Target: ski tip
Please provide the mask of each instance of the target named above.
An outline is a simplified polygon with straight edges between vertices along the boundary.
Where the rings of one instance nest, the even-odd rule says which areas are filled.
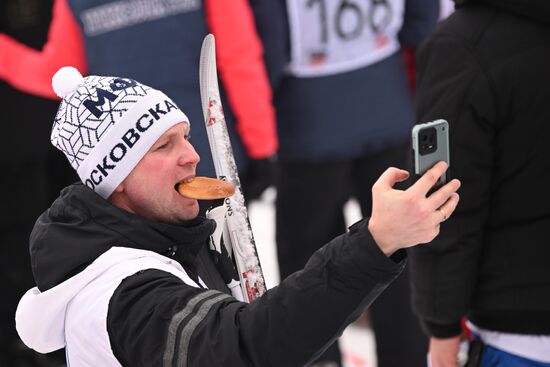
[[[209,87],[214,83],[217,87],[216,72],[215,47],[215,38],[212,34],[208,34],[204,38],[201,49],[199,65],[199,77],[201,100],[204,119],[207,120],[208,102],[209,104],[208,91]]]
[[[215,47],[215,38],[213,34],[208,34],[204,37],[201,50],[201,55],[206,53],[205,52],[206,50],[212,47]]]
[[[204,41],[209,40],[209,42],[212,41],[216,40],[215,39],[214,35],[210,33],[206,35]]]

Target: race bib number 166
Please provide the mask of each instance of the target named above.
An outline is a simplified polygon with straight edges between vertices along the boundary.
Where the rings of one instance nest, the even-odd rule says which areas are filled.
[[[287,0],[291,41],[291,61],[289,67],[290,73],[302,77],[311,77],[336,74],[358,69],[381,60],[398,50],[397,34],[402,25],[404,9],[404,0]]]

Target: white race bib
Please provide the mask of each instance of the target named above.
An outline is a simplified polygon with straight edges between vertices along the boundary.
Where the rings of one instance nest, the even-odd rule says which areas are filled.
[[[289,70],[291,74],[301,77],[312,77],[342,73],[358,69],[384,59],[399,49],[397,35],[403,23],[404,7],[404,0],[287,0],[290,31],[291,49],[291,59]]]

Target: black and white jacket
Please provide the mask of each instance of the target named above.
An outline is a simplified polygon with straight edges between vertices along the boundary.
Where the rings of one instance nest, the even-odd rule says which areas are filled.
[[[390,260],[381,252],[370,236],[364,220],[356,224],[345,234],[335,239],[314,254],[304,269],[294,274],[251,304],[242,303],[232,298],[217,268],[207,244],[216,222],[201,217],[182,226],[155,223],[138,217],[115,207],[81,184],[67,187],[48,211],[39,218],[31,236],[32,265],[37,287],[28,291],[21,301],[16,316],[18,332],[27,345],[40,352],[48,352],[65,347],[70,366],[302,366],[308,364],[337,338],[342,332],[385,288],[400,272],[404,265],[399,252]]]

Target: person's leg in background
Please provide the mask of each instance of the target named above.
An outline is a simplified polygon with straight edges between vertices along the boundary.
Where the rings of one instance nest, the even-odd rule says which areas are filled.
[[[277,183],[276,216],[276,240],[280,273],[281,280],[304,266],[309,258],[316,250],[336,236],[342,234],[345,230],[345,224],[343,214],[343,205],[348,200],[350,164],[346,162],[293,163],[280,162]],[[319,359],[318,366],[340,366],[341,357],[339,347],[335,342]]]
[[[428,345],[428,339],[421,331],[418,318],[412,313],[408,267],[404,272],[391,284],[369,308],[369,318],[373,328],[375,336],[378,365],[380,367],[415,367],[426,366],[426,356]],[[409,150],[411,146],[407,143],[400,146],[389,148],[381,152],[356,160],[353,170],[354,184],[353,193],[360,203],[363,216],[370,216],[372,207],[371,190],[372,186],[380,175],[390,166],[409,170]],[[403,189],[406,185],[402,183],[395,187]]]

